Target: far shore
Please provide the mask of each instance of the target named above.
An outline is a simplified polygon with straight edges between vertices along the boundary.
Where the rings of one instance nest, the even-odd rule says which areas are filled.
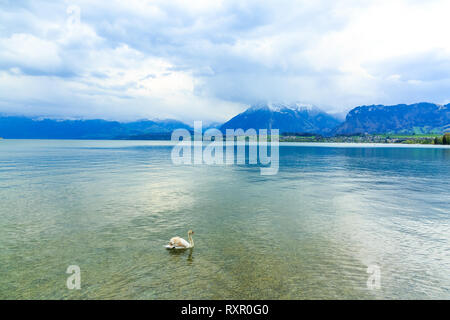
[[[380,146],[384,145],[411,146],[435,146],[437,147],[450,146],[450,133],[446,133],[444,136],[440,135],[433,135],[429,134],[423,135],[371,135],[337,136],[329,137],[309,135],[280,135],[278,140],[281,145],[327,145],[331,144],[336,145],[376,145]],[[105,139],[101,138],[13,138],[4,138],[0,137],[0,140],[13,140],[60,141],[120,141],[124,142],[129,141],[143,141],[156,142],[173,145],[179,143],[179,141],[173,141],[169,139],[155,139],[130,137],[130,138]],[[257,141],[252,137],[246,137],[246,140],[252,142]],[[267,141],[269,142],[272,140],[269,134]]]

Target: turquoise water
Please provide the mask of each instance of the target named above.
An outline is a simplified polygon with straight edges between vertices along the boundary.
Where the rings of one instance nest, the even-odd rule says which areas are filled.
[[[450,149],[409,146],[308,145],[288,144],[280,147],[280,170],[276,176],[262,176],[255,165],[209,166],[172,165],[170,158],[171,147],[163,142],[129,141],[76,141],[2,140],[0,147],[0,299],[109,299],[329,299],[360,298],[377,299],[450,298]],[[195,249],[175,252],[163,248],[170,237],[178,235],[186,238],[188,229],[194,229]],[[81,270],[81,290],[69,290],[66,286],[68,265],[78,265]],[[367,289],[368,265],[378,265],[381,271],[380,289]]]

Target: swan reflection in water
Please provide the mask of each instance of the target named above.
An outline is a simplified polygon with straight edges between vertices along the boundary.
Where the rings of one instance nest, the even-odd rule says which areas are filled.
[[[180,258],[186,256],[187,253],[187,258],[186,260],[190,263],[192,263],[194,261],[193,254],[194,249],[192,248],[187,248],[189,249],[179,250],[169,250],[169,254],[175,258]]]

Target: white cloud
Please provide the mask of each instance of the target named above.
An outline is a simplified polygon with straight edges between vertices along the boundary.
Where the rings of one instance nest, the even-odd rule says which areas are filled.
[[[0,64],[6,66],[12,66],[30,70],[34,70],[44,72],[54,72],[61,66],[61,59],[59,55],[59,49],[57,44],[47,40],[38,38],[29,34],[16,33],[11,36],[12,37],[0,39]]]
[[[4,2],[0,11],[0,85],[0,112],[126,119],[141,117],[171,117],[188,120],[197,119],[225,120],[251,103],[264,100],[301,101],[314,104],[333,112],[363,104],[382,103],[407,103],[419,101],[446,102],[450,100],[450,44],[448,40],[450,2],[437,0],[424,2],[401,0],[359,1],[353,0],[331,1],[205,1],[93,1],[82,0],[57,2],[35,1],[24,4]]]

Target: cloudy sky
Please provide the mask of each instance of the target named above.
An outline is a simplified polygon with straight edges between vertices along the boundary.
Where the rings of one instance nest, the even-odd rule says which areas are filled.
[[[340,112],[362,104],[390,104],[426,101],[438,103],[450,103],[450,1],[343,0],[273,1],[260,0],[248,1],[182,0],[36,1],[0,0],[0,113],[7,113],[58,117],[130,120],[140,118],[175,118],[188,121],[197,119],[223,121],[257,102],[301,102],[316,105],[329,112]]]

